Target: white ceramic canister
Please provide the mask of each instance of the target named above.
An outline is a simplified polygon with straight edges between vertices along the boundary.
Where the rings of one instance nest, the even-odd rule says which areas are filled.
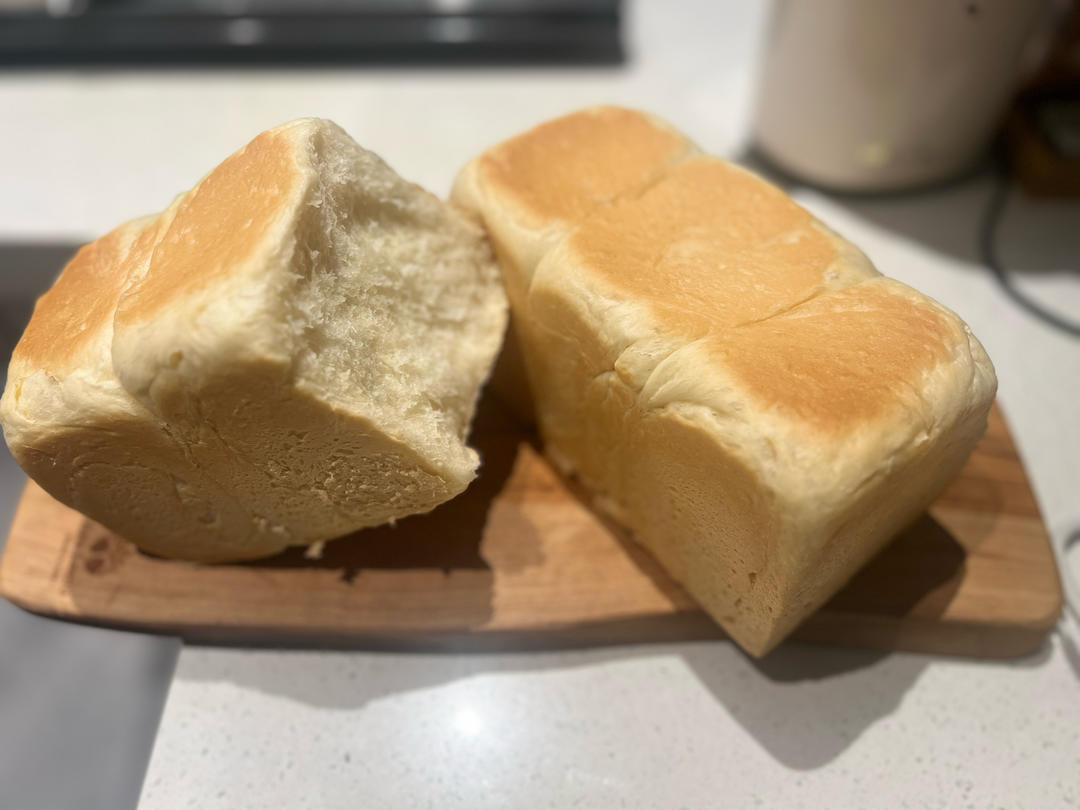
[[[849,191],[883,191],[923,185],[948,178],[972,166],[989,143],[1015,89],[1026,42],[1045,4],[1042,0],[777,0],[764,54],[754,127],[758,149],[780,168],[816,184]]]

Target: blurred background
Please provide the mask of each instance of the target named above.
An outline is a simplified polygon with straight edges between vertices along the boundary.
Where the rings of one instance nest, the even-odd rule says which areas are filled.
[[[781,0],[775,2],[567,0],[0,0],[0,353],[4,366],[38,296],[78,245],[135,216],[155,211],[261,130],[300,116],[330,117],[408,178],[444,196],[456,171],[479,150],[538,122],[589,104],[614,103],[649,109],[684,130],[707,151],[742,162],[780,184],[829,224],[864,248],[879,267],[948,304],[972,324],[998,366],[1003,402],[1060,554],[1080,526],[1080,28],[1079,4],[1065,0]],[[16,808],[119,808],[136,806],[178,655],[184,660],[178,641],[62,624],[32,616],[0,601],[0,806]],[[24,479],[5,451],[0,450],[0,525],[9,522]],[[878,689],[870,680],[819,697],[841,716],[853,691]],[[429,671],[459,672],[462,663],[432,658]],[[898,697],[856,724],[860,728],[897,707]],[[182,806],[168,801],[144,797],[143,806]],[[156,757],[151,777],[168,773]]]

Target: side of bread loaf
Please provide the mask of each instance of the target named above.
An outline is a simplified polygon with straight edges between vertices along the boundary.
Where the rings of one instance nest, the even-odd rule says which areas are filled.
[[[961,467],[982,433],[996,386],[993,367],[962,320],[926,296],[877,273],[866,257],[769,184],[739,167],[702,155],[667,126],[637,112],[597,107],[545,124],[487,152],[462,171],[452,197],[485,221],[503,270],[542,436],[552,460],[588,485],[598,505],[626,526],[749,653],[764,654],[831,595],[899,530],[920,513]],[[574,172],[535,170],[562,161],[573,163]],[[611,153],[623,155],[613,169]]]
[[[211,562],[262,556],[432,508],[462,491],[474,476],[479,458],[464,442],[480,386],[487,375],[506,326],[506,302],[486,238],[478,227],[432,196],[405,181],[330,122],[305,118],[263,133],[211,172],[160,215],[129,223],[80,250],[40,302],[13,356],[0,410],[6,441],[22,467],[50,493],[156,554]]]

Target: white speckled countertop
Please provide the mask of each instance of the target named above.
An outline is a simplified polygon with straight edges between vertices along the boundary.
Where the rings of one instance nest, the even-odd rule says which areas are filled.
[[[1080,801],[1080,689],[1058,638],[1046,650],[1027,660],[1005,665],[788,645],[757,666],[726,643],[659,645],[569,653],[459,656],[184,650],[142,796],[144,808],[181,808],[194,796],[198,807],[558,808],[855,807],[1060,807]]]
[[[1066,617],[1043,649],[1025,660],[1003,663],[786,645],[764,663],[753,663],[725,642],[626,647],[570,652],[482,655],[182,649],[138,805],[146,810],[173,808],[832,807],[1058,808],[1080,805],[1080,626]],[[711,152],[738,157],[746,139],[754,62],[766,14],[760,3],[704,2],[631,4],[631,63],[621,68],[391,69],[126,74],[106,71],[0,74],[0,241],[70,241],[99,233],[126,218],[156,209],[259,130],[303,114],[331,117],[411,179],[445,193],[458,166],[484,146],[543,119],[585,104],[609,101],[648,108],[672,120]],[[1001,379],[1000,396],[1056,542],[1080,527],[1080,343],[1037,322],[1007,301],[975,259],[975,228],[991,183],[984,175],[941,190],[893,198],[859,199],[793,189],[798,199],[865,250],[882,270],[916,286],[961,312],[988,348]],[[1001,254],[1027,291],[1065,312],[1080,313],[1080,206],[1013,199],[1001,228]],[[68,715],[47,721],[85,740],[97,740],[95,729]],[[30,762],[0,731],[0,762]],[[115,724],[130,723],[118,701],[111,704]],[[84,795],[104,795],[87,774]],[[135,760],[125,778],[137,780],[144,762]],[[132,699],[130,713],[153,711]]]

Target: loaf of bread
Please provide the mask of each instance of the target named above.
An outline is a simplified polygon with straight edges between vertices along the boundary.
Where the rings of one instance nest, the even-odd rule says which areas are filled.
[[[624,109],[595,107],[542,125],[483,153],[460,173],[451,199],[476,213],[489,230],[501,266],[542,435],[549,455],[564,472],[578,477],[595,496],[596,505],[624,525],[749,653],[763,655],[843,585],[884,544],[925,508],[962,466],[983,431],[996,386],[993,368],[981,346],[958,316],[927,297],[877,272],[867,258],[769,183],[730,163],[702,155],[685,137],[650,116]]]
[[[483,230],[439,200],[404,180],[330,121],[299,120],[260,134],[157,215],[128,223],[80,250],[41,300],[12,358],[0,409],[5,439],[19,464],[49,493],[155,554],[198,561],[226,561],[259,557],[427,510],[461,492],[475,475],[479,457],[464,443],[479,391],[503,337],[507,302]]]

